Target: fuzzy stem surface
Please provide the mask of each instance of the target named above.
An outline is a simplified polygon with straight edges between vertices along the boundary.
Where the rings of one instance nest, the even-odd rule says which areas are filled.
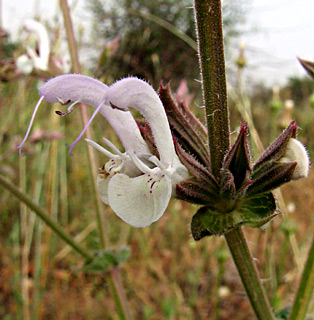
[[[255,265],[242,230],[241,228],[237,228],[225,234],[225,238],[239,273],[256,316],[260,320],[275,320],[269,303],[259,278],[258,271]]]
[[[203,94],[203,98],[205,107],[208,132],[208,138],[210,151],[212,172],[218,178],[223,159],[230,146],[229,135],[229,114],[227,102],[224,51],[221,12],[221,5],[220,0],[195,0],[195,10],[198,40],[200,66]]]
[[[200,65],[204,103],[205,107],[208,132],[208,139],[210,151],[212,173],[219,179],[220,171],[224,157],[230,147],[229,112],[227,102],[227,95],[225,71],[224,51],[222,25],[221,6],[220,0],[195,0],[195,11],[199,52]],[[256,316],[260,320],[273,320],[274,318],[269,303],[262,286],[255,266],[241,228],[236,228],[226,234],[225,237],[247,293]]]

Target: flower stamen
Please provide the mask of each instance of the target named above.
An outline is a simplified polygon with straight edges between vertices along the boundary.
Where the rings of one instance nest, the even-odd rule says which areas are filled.
[[[100,145],[93,141],[88,139],[85,139],[85,140],[89,145],[93,147],[100,152],[109,158],[114,159],[120,158],[119,157],[119,155],[116,155],[112,153]]]
[[[68,107],[66,112],[56,111],[56,114],[60,116],[65,116],[69,114],[74,110],[74,106],[79,103],[81,102],[78,100],[74,102]],[[58,102],[62,105],[66,105],[70,103],[72,101],[70,100],[66,101],[68,102],[62,103],[60,101]]]
[[[29,125],[26,133],[23,140],[22,140],[21,144],[16,146],[19,151],[19,155],[22,156],[23,156],[22,152],[22,148],[28,137],[34,120],[36,114],[42,101],[44,98],[44,96],[42,96],[37,103],[34,109]]]
[[[69,155],[72,156],[74,155],[71,153],[74,147],[78,142],[86,131],[87,129],[90,125],[92,121],[100,110],[103,105],[105,101],[104,99],[97,107],[96,109],[87,123],[82,131],[73,143],[69,145],[67,143],[66,146],[70,148],[69,151]]]
[[[141,160],[138,157],[135,153],[129,150],[125,152],[129,155],[134,164],[141,172],[149,174],[154,174],[155,172],[155,170],[149,167]]]
[[[120,151],[112,142],[105,138],[103,138],[103,140],[108,147],[112,149],[115,153],[121,157],[123,156],[123,152],[122,154]]]

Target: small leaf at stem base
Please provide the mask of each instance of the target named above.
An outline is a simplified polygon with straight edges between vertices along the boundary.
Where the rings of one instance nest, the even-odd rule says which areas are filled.
[[[91,272],[104,272],[109,270],[110,268],[115,267],[121,266],[130,256],[130,250],[128,247],[124,246],[125,247],[111,249],[107,249],[96,253],[96,254],[93,260],[85,264],[80,270],[80,271]]]
[[[195,240],[199,240],[206,236],[215,235],[222,235],[229,231],[242,225],[245,225],[253,227],[260,227],[268,222],[273,218],[279,214],[279,211],[275,197],[272,193],[265,194],[243,200],[239,203],[237,208],[229,212],[222,213],[211,207],[203,207],[199,209],[192,219],[191,230],[193,236]]]

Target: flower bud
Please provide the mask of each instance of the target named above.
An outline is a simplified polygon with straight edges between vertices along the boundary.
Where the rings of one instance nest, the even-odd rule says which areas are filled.
[[[307,152],[305,148],[301,142],[296,139],[292,138],[291,138],[288,143],[284,154],[279,160],[279,162],[283,163],[287,163],[296,162],[297,164],[294,171],[292,175],[292,180],[298,180],[298,179],[307,177],[309,172],[309,157]]]

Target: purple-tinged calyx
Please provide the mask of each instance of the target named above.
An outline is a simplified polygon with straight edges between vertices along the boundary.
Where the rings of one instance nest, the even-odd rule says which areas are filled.
[[[184,102],[178,102],[174,100],[171,93],[169,84],[166,86],[160,85],[158,93],[166,112],[173,136],[180,144],[185,151],[193,155],[195,159],[205,167],[210,167],[210,159],[207,141],[207,132],[204,126],[189,109]]]
[[[251,175],[251,178],[253,182],[248,189],[248,195],[266,192],[268,192],[291,180],[295,180],[307,177],[308,175],[310,164],[307,152],[305,148],[301,143],[301,142],[295,139],[298,127],[295,121],[292,121],[285,131],[268,147],[260,158],[254,165]]]
[[[291,138],[296,138],[297,132],[298,127],[295,121],[292,121],[288,127],[284,131],[265,151],[262,155],[255,163],[253,166],[253,171],[252,176],[254,177],[258,175],[263,171],[265,166],[268,166],[268,164],[279,160],[284,154],[288,144]]]
[[[247,183],[246,178],[247,180],[248,175],[251,171],[251,158],[247,140],[248,130],[246,125],[242,121],[239,134],[235,142],[225,157],[222,167],[222,170],[228,169],[233,177],[233,181],[235,190],[239,190],[244,183]]]
[[[252,168],[250,152],[247,139],[248,129],[246,125],[242,123],[238,137],[224,158],[220,172],[220,179],[214,184],[209,168],[204,167],[197,162],[195,158],[180,146],[178,141],[178,153],[183,162],[190,171],[194,177],[180,182],[177,186],[177,194],[179,198],[196,204],[205,205],[193,216],[191,228],[193,237],[198,240],[207,235],[219,235],[239,226],[244,225],[255,227],[260,227],[278,215],[280,211],[275,196],[270,192],[288,181],[308,176],[309,158],[303,145],[295,139],[298,127],[293,121],[284,132],[269,146]],[[208,169],[209,177],[205,174]]]

